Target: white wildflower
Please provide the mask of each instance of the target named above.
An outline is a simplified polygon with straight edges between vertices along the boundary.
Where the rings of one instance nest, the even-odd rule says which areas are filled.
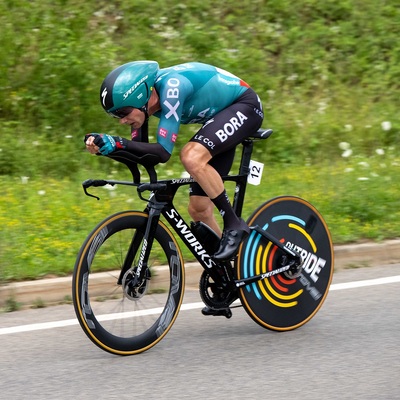
[[[38,193],[38,195],[43,196],[47,193],[46,192],[45,190],[39,190]]]
[[[349,150],[350,148],[350,144],[347,142],[340,142],[339,144],[339,148],[342,150]]]
[[[26,176],[21,176],[21,183],[23,184],[27,184],[30,178]]]
[[[295,73],[291,75],[286,78],[286,80],[290,81],[294,81],[298,79],[298,74],[295,74]]]
[[[324,114],[326,109],[327,109],[328,106],[326,102],[321,101],[321,102],[318,103],[318,107],[317,112],[321,114]]]
[[[382,149],[376,149],[376,154],[380,155],[384,155],[385,153],[386,152]]]
[[[349,149],[345,150],[342,154],[342,157],[345,158],[347,158],[351,156],[353,152],[351,149]]]
[[[344,126],[345,130],[349,132],[353,130],[353,126],[351,124],[347,124]]]
[[[116,188],[116,185],[112,185],[108,184],[104,186],[103,187],[103,188],[109,190],[109,191],[113,191],[116,190],[117,186]]]
[[[381,123],[381,126],[384,131],[388,131],[392,129],[391,128],[392,126],[390,121],[385,121]]]

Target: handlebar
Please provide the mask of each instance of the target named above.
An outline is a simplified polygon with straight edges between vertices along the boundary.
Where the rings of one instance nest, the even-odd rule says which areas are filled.
[[[88,179],[82,183],[83,188],[86,195],[100,200],[100,198],[91,194],[86,190],[90,187],[97,187],[109,185],[113,186],[117,184],[136,186],[141,199],[146,200],[140,195],[145,191],[150,191],[163,190],[167,188],[167,184],[165,183],[157,182],[157,174],[154,168],[160,161],[158,157],[152,154],[148,154],[141,156],[137,156],[125,150],[116,150],[108,156],[116,161],[124,163],[130,170],[133,178],[133,182]],[[272,129],[260,129],[251,135],[241,143],[246,147],[255,139],[267,139],[273,133]],[[140,183],[140,174],[137,164],[144,166],[149,175],[150,181],[149,183]],[[247,159],[245,156],[245,165],[247,165],[250,160],[252,146],[250,150],[247,148]],[[248,170],[240,168],[239,174],[247,174]],[[242,157],[242,164],[243,162],[243,155]]]
[[[98,200],[100,200],[101,199],[97,196],[90,194],[87,190],[88,188],[93,186],[96,187],[104,186],[108,184],[115,185],[105,180],[99,180],[87,179],[89,180],[85,180],[82,184],[84,192],[87,196],[95,198]]]
[[[144,184],[140,184],[137,189],[139,193],[141,193],[145,191],[153,191],[166,189],[167,185],[166,183],[142,183]]]
[[[148,200],[142,198],[141,194],[145,191],[151,191],[162,190],[167,187],[167,183],[141,183],[141,184],[125,181],[101,180],[87,179],[82,184],[84,192],[87,196],[95,198],[100,201],[100,197],[90,194],[87,189],[91,187],[100,187],[108,185],[114,186],[114,185],[118,184],[130,186],[137,186],[137,190],[139,194],[139,197],[144,200]]]

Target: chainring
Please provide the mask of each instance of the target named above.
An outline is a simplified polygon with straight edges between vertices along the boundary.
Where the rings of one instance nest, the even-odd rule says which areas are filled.
[[[230,304],[238,298],[237,292],[228,290],[216,284],[207,271],[205,270],[202,274],[200,278],[199,287],[200,295],[204,303],[211,308],[216,309],[226,308],[230,306]]]

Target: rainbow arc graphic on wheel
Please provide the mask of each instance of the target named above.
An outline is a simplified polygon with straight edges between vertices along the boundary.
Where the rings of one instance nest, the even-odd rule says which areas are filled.
[[[288,295],[290,291],[289,287],[294,284],[297,280],[286,278],[281,275],[262,280],[247,287],[248,291],[253,290],[257,298],[260,300],[264,297],[277,307],[295,307],[298,303],[296,299],[304,292],[302,288]],[[244,278],[273,271],[273,262],[278,248],[270,242],[265,246],[260,243],[261,235],[253,231],[247,243],[244,259]],[[272,222],[281,221],[288,221],[287,225],[289,229],[294,229],[303,234],[309,242],[310,246],[316,252],[316,246],[314,241],[304,229],[306,222],[292,215],[282,215],[272,218]],[[285,238],[280,238],[281,243],[285,244]],[[267,231],[269,223],[262,228]]]
[[[332,278],[333,266],[332,245],[329,233],[323,220],[316,209],[304,200],[296,197],[288,196],[282,196],[265,203],[256,210],[247,222],[251,226],[257,226],[275,237],[286,247],[300,254],[303,263],[300,277],[292,278],[287,274],[283,273],[274,275],[240,288],[240,297],[245,305],[245,309],[254,320],[265,327],[277,330],[286,330],[293,329],[303,324],[311,318],[321,306],[326,296]],[[240,249],[236,264],[238,279],[246,278],[267,273],[286,265],[285,253],[254,229],[244,242]]]

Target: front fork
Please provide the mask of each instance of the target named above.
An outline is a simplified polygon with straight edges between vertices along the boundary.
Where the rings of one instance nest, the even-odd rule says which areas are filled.
[[[148,261],[154,239],[154,233],[157,228],[161,212],[161,208],[156,207],[155,207],[145,209],[148,214],[148,219],[144,233],[140,230],[136,230],[125,258],[117,283],[121,285],[126,274],[132,267],[136,267],[136,269],[132,275],[133,279],[130,280],[129,285],[132,288],[140,286],[145,278],[149,276],[148,269]],[[140,249],[140,253],[137,265],[134,265],[134,261],[138,251]]]

